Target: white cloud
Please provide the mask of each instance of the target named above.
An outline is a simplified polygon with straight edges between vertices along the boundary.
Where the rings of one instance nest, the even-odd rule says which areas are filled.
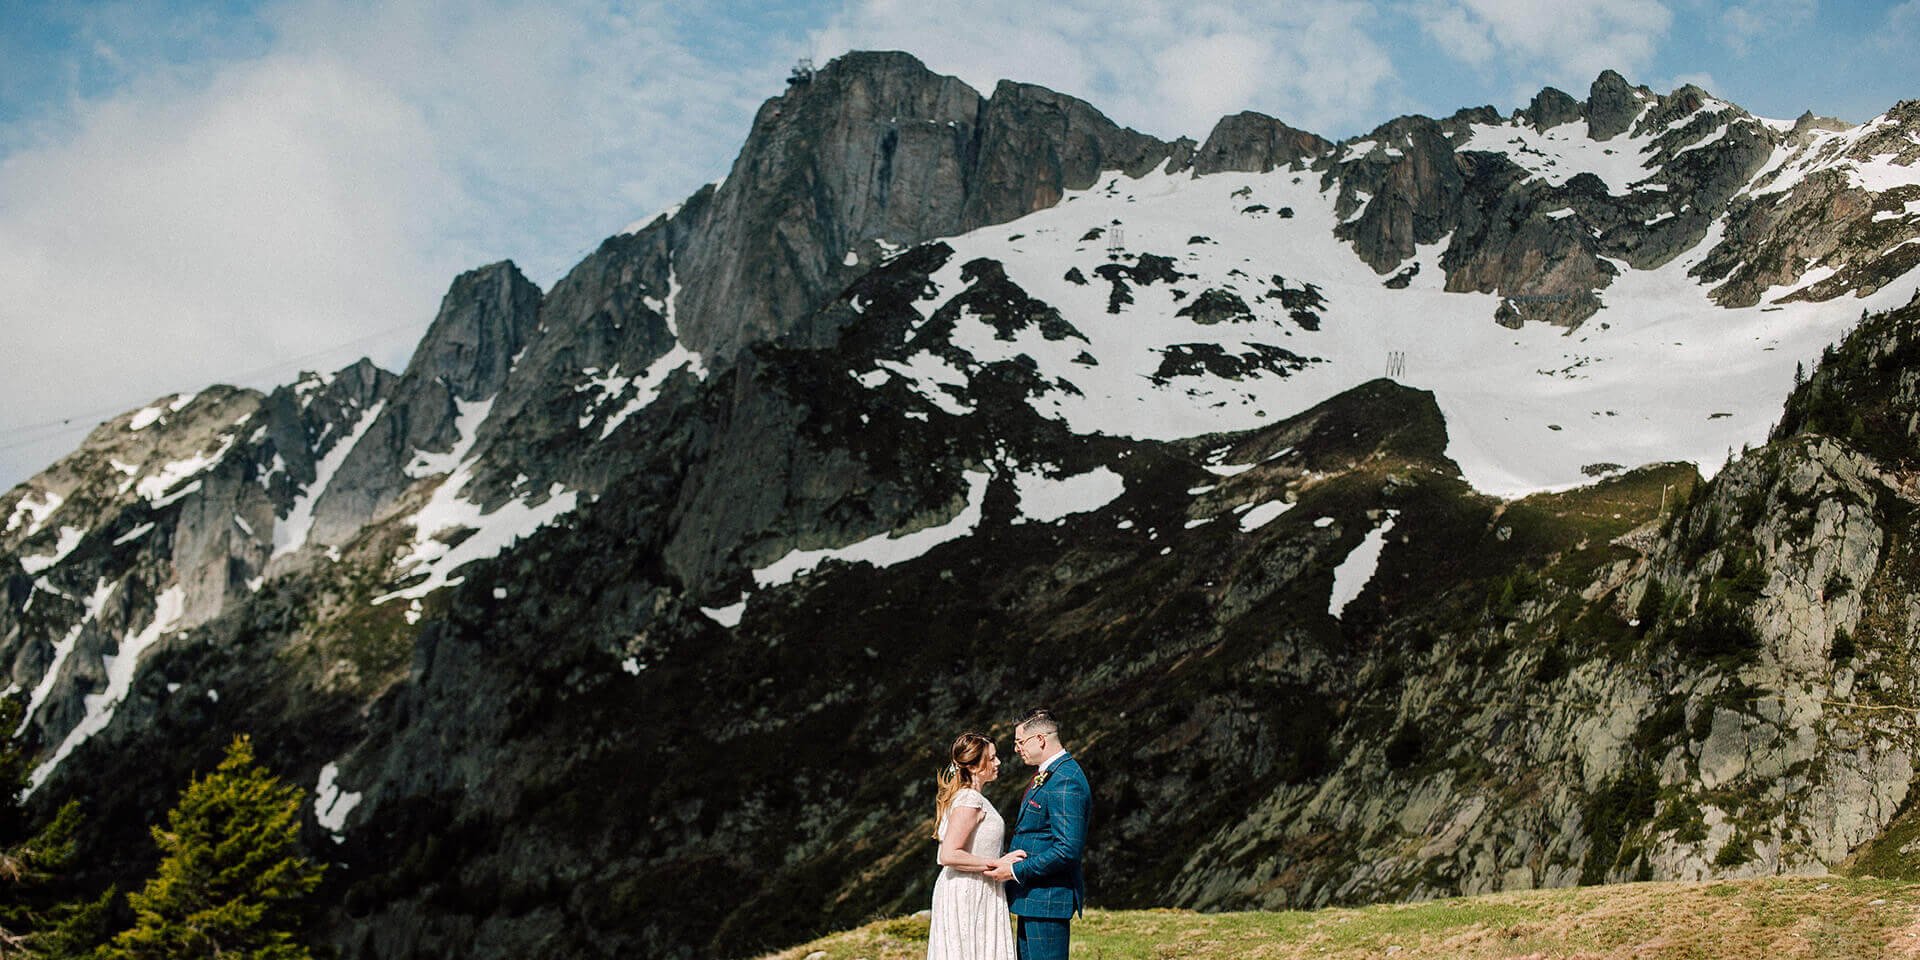
[[[935,71],[957,75],[987,95],[999,77],[1015,77],[1086,99],[1116,121],[1164,138],[1185,135],[1202,139],[1221,115],[1246,110],[1264,111],[1300,128],[1343,133],[1378,117],[1393,90],[1394,73],[1388,56],[1371,34],[1379,15],[1374,5],[1343,0],[1315,0],[1277,5],[1232,0],[1174,5],[1142,0],[1066,0],[1050,4],[997,0],[952,7],[924,8],[892,0],[848,0],[837,15],[808,38],[815,57],[831,57],[850,49],[900,49],[916,53]]]
[[[1920,40],[1920,0],[1907,0],[1887,10],[1884,28],[1877,39],[1882,49],[1903,49]]]
[[[1534,0],[1445,0],[1437,2],[1411,4],[1407,8],[1442,51],[1455,59],[1482,69],[1496,67],[1516,78],[1513,94],[1522,100],[1547,83],[1582,97],[1593,79],[1604,69],[1615,69],[1630,77],[1648,68],[1674,16],[1659,0],[1593,0],[1579,4],[1539,3]]]
[[[1754,42],[1772,38],[1785,38],[1813,24],[1818,0],[1747,0],[1729,6],[1721,13],[1721,21],[1725,29],[1722,38],[1737,55],[1745,56]]]
[[[665,7],[599,3],[289,0],[230,30],[253,39],[222,39],[205,23],[167,42],[145,6],[115,5],[90,12],[71,57],[92,59],[83,74],[118,78],[101,92],[75,88],[51,112],[18,120],[0,164],[0,332],[0,487],[9,486],[73,447],[93,422],[167,392],[235,381],[262,386],[290,379],[298,367],[338,367],[367,352],[388,367],[402,363],[459,270],[511,256],[543,287],[622,224],[672,202],[725,171],[760,97],[777,93],[788,55],[772,49],[764,69],[741,69],[702,58]],[[20,429],[70,416],[72,428]],[[717,34],[718,21],[692,25]],[[206,55],[180,55],[181,43]]]
[[[458,261],[438,240],[470,206],[437,161],[438,150],[418,112],[334,60],[291,56],[224,72],[203,89],[187,91],[164,79],[139,84],[109,101],[87,104],[77,113],[73,138],[0,160],[0,324],[10,344],[0,364],[9,427],[85,412],[97,415],[175,389],[189,389],[406,322],[430,319],[435,291]]]
[[[1484,67],[1491,61],[1498,49],[1492,39],[1489,24],[1470,15],[1469,11],[1456,6],[1434,7],[1422,5],[1416,9],[1424,27],[1431,37],[1454,58],[1477,67]]]

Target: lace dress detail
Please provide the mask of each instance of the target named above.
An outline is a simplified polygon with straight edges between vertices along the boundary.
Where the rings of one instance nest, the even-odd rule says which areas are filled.
[[[986,878],[984,874],[942,867],[935,883],[932,897],[928,960],[1015,960],[1015,944],[1003,884]],[[953,808],[970,807],[981,810],[981,818],[965,850],[973,855],[992,859],[1003,855],[1006,836],[1005,821],[980,792],[970,789],[963,789],[955,796]],[[948,823],[944,818],[938,826],[943,840]]]

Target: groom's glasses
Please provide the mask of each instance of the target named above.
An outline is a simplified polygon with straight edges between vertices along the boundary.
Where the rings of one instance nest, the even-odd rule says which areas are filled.
[[[1036,733],[1026,737],[1016,738],[1016,748],[1028,740],[1039,739],[1043,738],[1048,734],[1042,733]]]

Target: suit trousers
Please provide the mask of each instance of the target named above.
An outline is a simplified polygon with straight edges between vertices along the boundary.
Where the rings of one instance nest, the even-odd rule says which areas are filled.
[[[1065,918],[1047,918],[1018,916],[1017,921],[1016,946],[1019,960],[1068,960],[1070,934],[1070,920]]]

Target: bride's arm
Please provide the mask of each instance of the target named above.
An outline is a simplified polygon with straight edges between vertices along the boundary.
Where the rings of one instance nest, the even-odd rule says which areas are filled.
[[[982,811],[975,807],[955,805],[949,812],[947,828],[938,853],[938,864],[967,872],[985,872],[1003,861],[1020,858],[1011,854],[996,860],[972,854],[966,849],[975,830],[983,817]]]

